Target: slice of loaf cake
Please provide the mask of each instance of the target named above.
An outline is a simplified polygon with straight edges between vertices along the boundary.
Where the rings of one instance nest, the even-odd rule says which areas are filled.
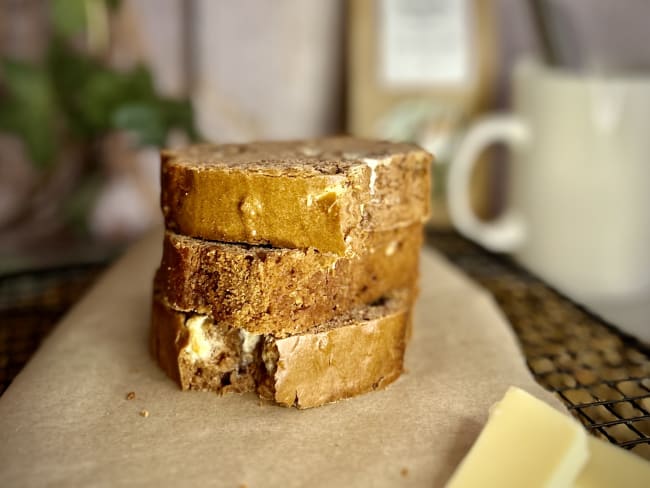
[[[414,292],[409,288],[394,291],[375,303],[360,307],[317,326],[304,333],[282,338],[271,335],[254,334],[244,329],[233,328],[212,320],[210,316],[176,311],[154,297],[150,342],[153,353],[163,370],[184,389],[213,391],[219,393],[257,391],[260,396],[282,405],[303,408],[314,407],[384,387],[399,377],[403,369],[403,359],[411,317],[411,307]]]
[[[392,289],[413,286],[417,280],[419,255],[422,238],[422,225],[418,224],[393,230],[368,232],[365,239],[366,252],[353,257],[338,256],[330,253],[321,253],[314,249],[282,249],[213,242],[183,236],[167,231],[164,238],[162,262],[155,279],[155,286],[161,300],[173,309],[208,314],[217,321],[258,334],[269,333],[281,337],[304,331],[356,306],[374,301]]]
[[[417,146],[345,137],[334,137],[317,140],[285,142],[263,142],[240,145],[198,145],[180,149],[162,151],[161,204],[167,228],[184,235],[218,241],[268,245],[285,248],[314,248],[320,251],[348,255],[363,251],[363,234],[369,230],[387,230],[423,222],[429,216],[429,199],[431,155]]]

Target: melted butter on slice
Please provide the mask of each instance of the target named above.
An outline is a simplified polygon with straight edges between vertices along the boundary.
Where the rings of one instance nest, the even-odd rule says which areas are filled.
[[[253,238],[257,236],[257,231],[256,229],[258,221],[262,216],[264,209],[263,203],[258,199],[251,196],[246,196],[240,203],[239,210],[243,225],[249,235]]]
[[[386,246],[385,251],[385,255],[390,257],[391,256],[395,253],[398,247],[398,242],[396,241],[392,241]]]
[[[195,315],[186,320],[185,325],[189,334],[188,344],[182,349],[189,356],[192,361],[205,360],[210,357],[214,346],[208,338],[205,332],[205,328],[210,326],[211,322],[207,316],[201,315]]]
[[[371,170],[369,187],[370,195],[374,195],[375,193],[377,174],[376,170],[378,166],[385,164],[391,160],[388,159],[365,158],[362,160]]]
[[[258,334],[253,334],[244,329],[240,329],[239,333],[241,341],[241,349],[242,353],[241,358],[241,363],[244,365],[249,365],[253,360],[253,353],[262,336]]]

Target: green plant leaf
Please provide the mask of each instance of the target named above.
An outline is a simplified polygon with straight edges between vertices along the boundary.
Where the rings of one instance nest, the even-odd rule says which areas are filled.
[[[142,145],[155,145],[159,146],[164,145],[167,131],[163,115],[158,105],[151,102],[134,102],[121,105],[114,113],[112,119],[114,128],[130,131],[135,134]]]
[[[52,23],[54,28],[57,33],[66,37],[73,37],[83,31],[86,26],[86,11],[85,0],[50,0],[50,11]]]
[[[131,72],[120,73],[120,96],[123,101],[130,100],[146,100],[155,98],[156,94],[151,73],[144,65],[138,65]]]
[[[2,70],[7,96],[3,98],[0,110],[0,129],[16,134],[22,138],[33,161],[38,167],[44,168],[52,165],[56,154],[57,147],[55,118],[57,109],[51,81],[46,70],[41,67],[18,61],[4,59],[2,63]]]
[[[47,69],[51,74],[55,91],[62,111],[73,136],[84,138],[88,138],[94,135],[93,129],[86,120],[85,114],[82,113],[81,101],[83,97],[83,92],[80,88],[85,86],[90,75],[95,70],[93,61],[67,46],[60,36],[54,36],[50,44],[47,59]]]
[[[121,0],[106,0],[106,3],[109,8],[113,11],[115,11],[119,9],[121,5]]]
[[[49,59],[49,68],[53,75],[58,95],[73,130],[77,135],[85,138],[98,136],[114,127],[114,112],[125,104],[155,100],[156,96],[150,72],[143,66],[139,66],[127,72],[119,72],[108,69],[95,60],[91,59],[72,49],[60,39],[55,39],[51,45]]]
[[[97,201],[100,192],[106,179],[96,170],[94,170],[84,176],[76,186],[66,197],[63,207],[63,217],[70,227],[77,232],[85,235],[88,231],[88,215]]]
[[[79,86],[76,96],[76,104],[85,123],[91,128],[93,133],[99,133],[108,129],[111,125],[111,115],[122,99],[123,81],[120,75],[103,69],[98,69],[89,74],[83,85]]]
[[[194,123],[194,115],[192,106],[189,100],[163,99],[160,102],[165,123],[168,130],[175,128],[184,130],[190,139],[193,141],[200,139]]]
[[[109,69],[98,61],[74,49],[59,35],[55,35],[52,40],[45,65],[41,71],[47,78],[50,91],[48,96],[57,113],[62,115],[58,121],[59,133],[72,140],[82,143],[92,141],[115,129],[127,130],[135,134],[141,144],[164,145],[170,128],[181,128],[195,141],[198,137],[194,124],[192,107],[188,100],[179,100],[162,97],[156,93],[151,73],[143,64],[125,72]],[[16,106],[7,111],[13,114],[21,112],[23,104],[39,100],[38,96],[22,94],[20,99],[14,100]],[[34,140],[35,136],[26,134],[29,123],[19,122],[24,139]],[[52,122],[52,117],[47,117],[34,126],[34,132],[40,131],[45,120]],[[22,89],[21,83],[14,83],[16,90]],[[34,151],[39,148],[34,144]],[[50,135],[54,134],[53,126]]]

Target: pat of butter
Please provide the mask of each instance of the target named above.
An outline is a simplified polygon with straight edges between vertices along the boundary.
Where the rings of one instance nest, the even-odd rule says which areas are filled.
[[[607,488],[611,487],[642,488],[650,487],[650,463],[638,456],[603,440],[590,436],[588,442],[589,460],[575,482],[575,488]]]
[[[572,487],[588,458],[587,433],[580,424],[524,391],[512,386],[500,402],[491,409],[489,420],[477,440],[448,483],[447,488],[480,487],[551,487],[555,488]]]

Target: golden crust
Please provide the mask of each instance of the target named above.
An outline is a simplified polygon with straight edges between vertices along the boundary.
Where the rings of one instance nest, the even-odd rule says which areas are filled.
[[[414,293],[410,288],[392,292],[380,303],[360,307],[304,333],[280,339],[270,335],[256,337],[248,361],[243,361],[246,349],[240,331],[206,319],[203,329],[206,341],[210,344],[209,354],[193,357],[187,349],[192,340],[188,320],[195,318],[195,314],[179,312],[154,299],[150,336],[153,355],[164,371],[183,389],[197,389],[222,393],[230,391],[240,392],[257,390],[261,397],[272,400],[281,405],[311,408],[385,387],[401,374]]]
[[[275,345],[278,351],[278,367],[273,376],[274,390],[273,401],[285,406],[294,405],[299,408],[311,408],[385,387],[399,377],[403,369],[403,360],[410,318],[408,310],[403,309],[372,320],[364,320],[314,334],[298,335],[276,340]]]
[[[166,150],[161,153],[161,205],[167,228],[184,235],[226,242],[243,242],[289,248],[315,248],[322,252],[332,252],[340,255],[364,252],[360,238],[366,230],[386,230],[422,222],[429,216],[429,200],[431,155],[416,146],[344,137],[307,141],[250,143],[245,145],[199,145],[177,150]]]
[[[366,235],[366,253],[350,258],[321,253],[313,249],[277,249],[210,242],[181,236],[168,231],[164,238],[162,262],[156,276],[156,287],[162,299],[174,309],[208,314],[219,322],[255,333],[273,334],[277,337],[302,332],[319,323],[326,321],[359,305],[372,302],[393,289],[413,286],[417,279],[419,254],[422,238],[422,224],[415,224],[409,227],[386,231],[371,232]]]

